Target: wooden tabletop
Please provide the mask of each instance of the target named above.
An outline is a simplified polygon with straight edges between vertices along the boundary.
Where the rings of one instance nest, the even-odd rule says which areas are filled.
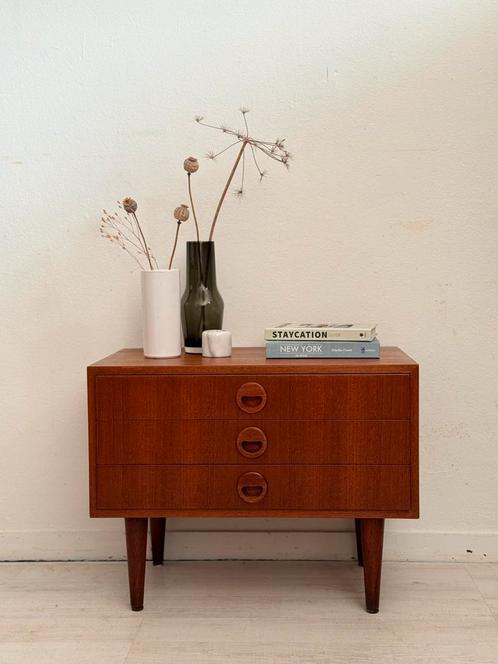
[[[381,347],[381,359],[289,359],[266,359],[264,347],[234,347],[232,357],[222,358],[206,358],[199,354],[183,354],[179,357],[162,359],[146,359],[141,348],[123,349],[96,362],[89,367],[89,372],[96,374],[230,374],[270,373],[274,374],[297,373],[383,373],[413,372],[418,364],[398,347]]]

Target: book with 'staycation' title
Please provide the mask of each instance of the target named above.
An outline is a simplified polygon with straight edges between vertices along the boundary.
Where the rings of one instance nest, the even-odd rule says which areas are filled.
[[[376,324],[368,324],[348,323],[344,324],[332,323],[286,323],[279,325],[266,328],[264,335],[265,340],[270,341],[362,341],[372,341],[376,336]]]
[[[271,341],[266,341],[266,357],[270,359],[293,358],[302,358],[307,359],[312,358],[329,359],[333,358],[376,359],[380,358],[380,342],[376,339],[368,342],[350,341],[299,342]]]

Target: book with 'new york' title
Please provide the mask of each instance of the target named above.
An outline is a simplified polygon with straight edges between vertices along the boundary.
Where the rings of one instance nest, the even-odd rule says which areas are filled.
[[[378,359],[380,356],[380,342],[376,339],[369,342],[346,341],[302,342],[292,342],[270,341],[266,342],[266,357],[270,359],[289,358],[301,358],[306,359],[313,358],[328,359],[337,358],[342,359],[346,358],[359,359]]]

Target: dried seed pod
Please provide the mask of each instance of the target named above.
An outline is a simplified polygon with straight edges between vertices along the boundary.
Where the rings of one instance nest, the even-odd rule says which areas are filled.
[[[183,204],[174,209],[174,217],[177,221],[181,222],[185,222],[188,220],[189,216],[189,209],[187,205]]]
[[[199,168],[199,163],[197,159],[191,156],[184,160],[184,170],[188,173],[196,173]]]
[[[123,199],[122,204],[123,208],[127,213],[131,214],[136,212],[138,206],[136,201],[130,197],[127,197]]]

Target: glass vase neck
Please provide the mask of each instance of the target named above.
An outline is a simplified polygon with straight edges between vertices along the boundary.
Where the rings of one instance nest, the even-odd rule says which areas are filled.
[[[207,286],[215,287],[216,285],[215,241],[187,241],[186,245],[187,257],[187,275],[189,284],[198,283],[202,283]]]

